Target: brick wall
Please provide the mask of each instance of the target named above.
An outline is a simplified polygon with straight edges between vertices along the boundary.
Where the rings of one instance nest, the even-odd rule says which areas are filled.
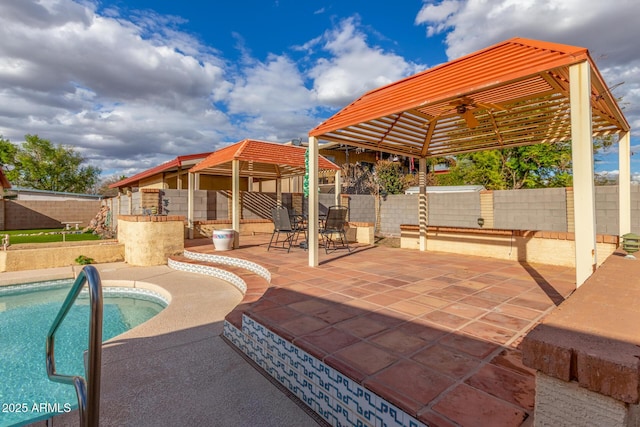
[[[101,201],[87,201],[75,200],[53,201],[24,201],[4,200],[4,212],[5,222],[4,229],[9,230],[38,229],[36,228],[61,228],[64,221],[82,221],[81,227],[87,226],[101,208]]]

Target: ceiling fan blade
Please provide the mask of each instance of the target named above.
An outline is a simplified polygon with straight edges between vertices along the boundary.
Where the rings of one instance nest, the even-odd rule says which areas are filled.
[[[462,115],[463,119],[466,121],[467,125],[469,128],[473,128],[479,125],[479,121],[476,119],[471,110],[466,110]]]

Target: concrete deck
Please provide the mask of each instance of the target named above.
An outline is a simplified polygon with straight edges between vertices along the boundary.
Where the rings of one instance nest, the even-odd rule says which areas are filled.
[[[248,259],[265,267],[272,273],[271,286],[258,298],[254,295],[226,318],[239,327],[241,312],[405,411],[425,424],[441,426],[517,426],[531,421],[535,396],[534,372],[523,365],[520,344],[524,335],[575,290],[575,269],[545,265],[534,265],[488,258],[370,246],[360,247],[350,254],[343,250],[327,255],[321,251],[319,268],[308,268],[308,253],[300,249],[267,251],[264,236],[242,237],[240,249],[219,254]],[[187,250],[208,253],[215,252],[208,240],[201,239],[187,242]]]
[[[96,265],[103,281],[114,280],[142,281],[159,285],[172,294],[171,304],[159,314],[147,322],[111,340],[104,346],[103,355],[102,386],[100,426],[202,426],[206,425],[229,426],[299,426],[318,425],[310,416],[250,365],[221,338],[223,319],[242,299],[242,294],[227,282],[200,275],[174,271],[165,266],[151,267],[131,267],[123,263]],[[4,284],[72,277],[80,267],[61,268],[0,274],[0,285]],[[79,426],[77,411],[55,418],[54,425]],[[34,425],[44,426],[43,422]]]

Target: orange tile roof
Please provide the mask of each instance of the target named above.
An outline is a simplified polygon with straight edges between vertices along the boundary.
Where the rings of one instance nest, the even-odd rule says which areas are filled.
[[[117,188],[128,187],[139,182],[141,180],[163,172],[171,171],[184,165],[184,163],[192,163],[193,160],[204,159],[212,152],[206,152],[204,153],[192,154],[183,156],[179,156],[169,161],[162,164],[139,173],[130,177],[109,185],[109,188]]]
[[[232,175],[231,164],[232,160],[240,160],[240,176],[251,176],[265,178],[273,178],[305,174],[305,154],[306,148],[302,147],[249,139],[239,142],[219,150],[211,154],[205,159],[190,169],[190,172],[196,172],[220,175]],[[338,166],[320,155],[318,161],[320,170],[339,170]]]
[[[591,67],[592,114],[594,125],[594,136],[629,130],[629,125],[585,48],[519,38],[514,38],[368,92],[308,133],[322,140],[405,155],[435,157],[464,152],[570,139],[569,98],[569,66],[588,60]],[[461,103],[467,111],[466,119],[457,108]]]

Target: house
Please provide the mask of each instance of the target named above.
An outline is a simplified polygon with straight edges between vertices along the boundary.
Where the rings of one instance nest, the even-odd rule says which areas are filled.
[[[128,189],[137,188],[162,189],[188,189],[187,178],[188,170],[211,154],[211,152],[204,153],[192,154],[177,157],[167,162],[141,172],[128,178],[122,180],[109,185],[110,188],[116,188],[123,193]]]

